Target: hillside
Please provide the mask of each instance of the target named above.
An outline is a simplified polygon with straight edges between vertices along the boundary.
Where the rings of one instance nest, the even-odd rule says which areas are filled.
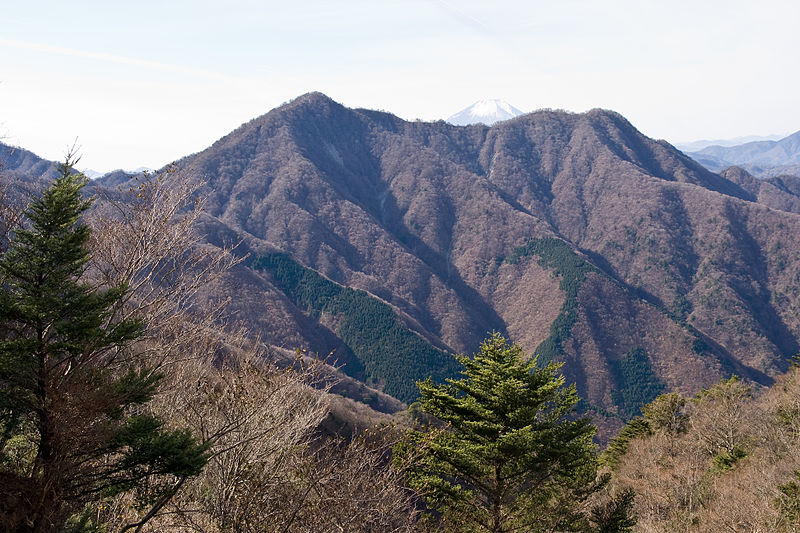
[[[620,115],[598,109],[585,114],[542,111],[490,127],[407,122],[387,113],[348,109],[314,92],[245,124],[204,151],[178,162],[207,180],[213,222],[206,228],[211,242],[242,240],[254,254],[283,253],[337,285],[356,288],[389,305],[400,321],[434,348],[470,354],[485,335],[494,330],[507,334],[531,353],[566,361],[565,371],[597,413],[626,418],[658,391],[678,389],[686,394],[733,372],[766,384],[798,350],[797,235],[800,219],[791,212],[794,195],[775,188],[775,198],[760,205],[758,191],[710,172],[665,143],[645,138]],[[300,346],[322,353],[347,351],[339,329],[342,317],[293,300],[269,272],[244,269],[223,289],[242,295],[231,304],[236,316],[255,325],[270,344]],[[576,276],[561,262],[578,259],[588,266]],[[388,349],[384,355],[400,370],[408,363]],[[375,376],[376,385],[389,376]]]
[[[614,475],[615,491],[631,488],[636,491],[635,507],[638,523],[634,531],[685,531],[689,532],[750,531],[795,532],[800,528],[800,516],[797,511],[800,500],[800,441],[798,437],[798,393],[800,389],[800,374],[795,366],[768,389],[756,390],[741,381],[725,380],[687,399],[676,394],[665,395],[644,409],[644,416],[635,419],[624,428],[602,456]]]
[[[676,390],[688,394],[733,373],[767,385],[797,351],[800,332],[797,190],[789,179],[761,184],[745,174],[715,175],[665,142],[648,139],[618,114],[600,109],[580,114],[544,110],[488,127],[404,121],[388,113],[344,107],[314,92],[250,121],[203,151],[179,161],[178,167],[206,181],[208,212],[200,227],[210,245],[238,245],[236,253],[250,257],[205,292],[232,295],[228,315],[249,325],[273,346],[333,354],[345,371],[408,402],[414,399],[412,381],[427,372],[446,376],[443,352],[472,353],[488,332],[499,331],[541,358],[565,361],[564,371],[586,400],[584,407],[604,418],[610,431],[662,391]],[[282,260],[253,263],[264,256]],[[405,339],[401,350],[392,340]]]
[[[760,177],[770,177],[785,174],[797,174],[800,167],[800,131],[778,140],[766,140],[749,142],[732,146],[723,146],[715,145],[706,147],[701,150],[689,153],[689,155],[713,171],[719,171],[734,165],[743,167],[751,173]]]

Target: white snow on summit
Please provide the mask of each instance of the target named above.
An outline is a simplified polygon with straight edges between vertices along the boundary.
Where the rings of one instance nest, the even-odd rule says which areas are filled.
[[[480,100],[467,108],[449,117],[446,121],[451,124],[456,125],[484,124],[490,126],[501,121],[510,119],[523,114],[524,112],[502,100],[494,99]]]
[[[92,180],[99,178],[105,175],[107,173],[105,172],[101,172],[90,169],[86,169],[81,171],[83,175]]]

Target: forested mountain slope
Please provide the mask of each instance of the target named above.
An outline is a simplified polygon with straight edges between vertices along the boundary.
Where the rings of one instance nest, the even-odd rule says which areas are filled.
[[[581,115],[543,110],[490,127],[404,121],[388,113],[344,107],[320,94],[312,92],[245,124],[202,152],[180,160],[177,167],[207,182],[208,214],[201,227],[211,245],[232,245],[251,258],[206,292],[231,294],[230,315],[255,327],[267,343],[289,348],[300,347],[325,354],[333,350],[347,372],[413,400],[411,383],[427,368],[441,370],[442,352],[472,353],[489,331],[499,331],[539,357],[564,361],[568,380],[576,382],[590,409],[610,419],[628,418],[661,391],[676,390],[689,394],[732,373],[767,384],[798,350],[800,315],[797,196],[791,184],[775,182],[768,191],[747,177],[713,174],[663,141],[649,140],[617,113],[597,109]],[[421,340],[431,355],[412,364]],[[394,338],[413,339],[401,350],[389,342]],[[324,302],[304,283],[326,290]],[[282,271],[265,258],[281,257]],[[287,285],[286,268],[297,275]],[[371,325],[371,312],[384,317]]]

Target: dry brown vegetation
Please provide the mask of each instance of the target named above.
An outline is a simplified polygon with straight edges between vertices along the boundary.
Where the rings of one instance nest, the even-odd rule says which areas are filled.
[[[206,150],[177,163],[209,179],[209,235],[221,235],[223,227],[255,252],[287,251],[298,262],[343,285],[363,289],[385,301],[422,337],[453,352],[470,353],[490,330],[504,332],[531,354],[547,336],[564,298],[552,271],[537,264],[537,257],[512,265],[502,259],[531,239],[556,236],[594,264],[601,273],[581,287],[576,322],[564,347],[565,372],[613,429],[625,415],[613,392],[624,387],[614,367],[631,349],[646,349],[654,376],[667,388],[690,394],[733,372],[765,384],[787,367],[786,360],[797,352],[800,323],[797,234],[800,226],[792,213],[797,195],[776,183],[763,190],[713,174],[665,143],[646,138],[619,115],[598,109],[582,115],[545,110],[491,127],[455,127],[442,123],[406,122],[385,113],[346,109],[320,94],[308,94],[235,130]],[[243,295],[232,304],[239,318],[258,327],[268,343],[326,354],[337,347],[336,320],[321,320],[289,301],[264,275],[241,268],[221,286]]]
[[[145,482],[133,492],[91,502],[70,520],[70,527],[107,527],[109,531],[330,531],[413,531],[417,520],[411,494],[402,486],[400,474],[386,463],[393,438],[390,431],[351,441],[323,436],[319,431],[331,411],[331,397],[326,391],[337,384],[337,373],[322,362],[299,354],[293,362],[271,354],[254,333],[224,315],[227,297],[209,298],[205,289],[243,261],[229,248],[206,245],[197,230],[198,219],[204,215],[196,179],[172,168],[101,196],[86,221],[93,227],[90,265],[84,276],[98,288],[126,283],[130,290],[114,311],[113,321],[135,318],[146,324],[145,332],[128,351],[138,364],[156,368],[164,376],[155,399],[145,406],[173,427],[186,429],[208,447],[208,462],[199,477],[173,479],[169,491],[143,508],[133,495],[148,492]],[[338,399],[336,410],[351,422],[350,434],[360,433],[369,421],[388,421],[387,417],[362,406],[358,417]]]
[[[531,354],[546,339],[566,300],[560,277],[532,255],[512,264],[507,257],[532,239],[554,238],[594,267],[576,290],[573,323],[561,346],[566,374],[604,424],[600,439],[610,439],[627,415],[619,391],[630,385],[619,368],[629,354],[638,353],[647,379],[686,398],[733,372],[764,386],[785,370],[800,347],[800,259],[797,179],[781,178],[759,181],[735,169],[713,175],[665,143],[646,138],[616,113],[598,110],[583,114],[543,111],[489,128],[406,122],[385,113],[347,109],[318,94],[310,94],[249,123],[160,176],[129,184],[120,178],[95,185],[93,264],[86,276],[101,288],[125,281],[132,289],[115,316],[142,318],[149,326],[134,352],[169,376],[152,408],[211,442],[212,463],[202,476],[176,485],[173,500],[158,502],[151,517],[124,499],[97,503],[91,513],[134,525],[148,517],[147,528],[250,531],[268,524],[274,531],[353,530],[353,517],[364,530],[414,528],[414,510],[395,473],[385,467],[386,442],[375,440],[322,447],[311,445],[318,430],[355,432],[386,417],[338,398],[330,404],[323,391],[334,386],[362,399],[373,395],[388,413],[402,406],[326,369],[287,361],[283,348],[325,354],[343,349],[338,317],[317,315],[291,301],[269,275],[249,268],[248,254],[281,251],[336,283],[365,290],[388,304],[409,328],[434,345],[469,354],[491,329],[506,333]],[[724,384],[661,419],[649,435],[632,440],[617,469],[617,486],[636,488],[641,531],[770,531],[793,528],[792,472],[799,468],[796,370],[765,392],[748,390],[743,381]],[[0,182],[0,248],[20,215],[11,178]],[[28,185],[49,172],[44,163],[20,151],[13,172],[32,172]],[[216,494],[206,488],[216,486],[239,488]],[[354,465],[339,472],[331,464]]]
[[[179,162],[177,167],[203,177],[207,211],[192,222],[205,249],[228,248],[234,257],[282,251],[336,283],[365,290],[390,305],[403,322],[433,346],[469,354],[490,331],[502,331],[531,354],[547,338],[565,297],[552,270],[538,265],[536,256],[512,265],[503,259],[533,238],[560,238],[599,270],[579,290],[575,321],[559,358],[566,362],[565,373],[612,430],[631,409],[614,397],[625,385],[615,369],[630,350],[645,349],[655,381],[688,395],[733,372],[766,385],[787,367],[786,360],[800,349],[800,310],[797,202],[799,187],[791,177],[758,181],[734,169],[722,176],[709,172],[664,142],[647,139],[618,114],[597,109],[584,114],[542,111],[493,126],[454,127],[443,123],[406,122],[386,113],[348,109],[319,94],[309,94],[246,124],[203,151]],[[235,261],[232,267],[199,289],[195,298],[212,301],[219,293],[234,296],[223,304],[228,317],[257,332],[268,345],[323,354],[348,352],[338,332],[339,317],[316,314],[290,300],[267,274]],[[47,174],[30,155],[9,162],[19,170]],[[95,185],[95,192],[125,181],[117,174]]]
[[[787,487],[797,482],[796,473],[800,468],[800,370],[796,368],[780,378],[771,388],[753,394],[751,387],[739,380],[724,381],[705,390],[692,399],[676,401],[678,394],[663,398],[644,417],[651,429],[630,440],[625,453],[613,469],[616,487],[632,487],[636,492],[637,531],[690,531],[703,532],[740,531],[761,532],[796,531],[800,524],[797,512],[798,494]]]

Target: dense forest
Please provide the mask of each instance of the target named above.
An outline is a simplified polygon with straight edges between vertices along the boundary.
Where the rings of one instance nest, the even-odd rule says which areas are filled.
[[[590,420],[576,413],[580,399],[545,352],[530,357],[496,333],[470,358],[432,352],[398,321],[389,307],[366,293],[339,286],[280,254],[255,257],[256,268],[268,270],[285,293],[312,312],[336,314],[341,331],[367,376],[381,375],[369,353],[398,347],[452,362],[436,375],[432,361],[422,358],[417,402],[391,422],[345,438],[319,431],[332,403],[315,363],[273,368],[250,332],[229,325],[216,306],[196,301],[197,289],[242,261],[228,251],[204,248],[191,229],[203,207],[194,200],[196,188],[174,173],[143,180],[118,197],[87,201],[80,195],[87,181],[66,162],[59,177],[45,190],[20,204],[3,187],[0,317],[0,425],[0,505],[4,529],[10,531],[569,531],[794,531],[800,524],[799,370],[795,367],[766,390],[732,377],[688,398],[668,392],[653,378],[645,349],[632,349],[617,365],[622,405],[645,405],[600,454]],[[505,260],[514,263],[532,255],[559,272],[567,295],[593,267],[556,240],[528,242]],[[569,297],[560,322],[569,327]]]
[[[71,157],[58,167],[13,149],[0,178],[0,529],[23,532],[223,531],[244,532],[459,532],[796,531],[800,526],[800,369],[790,365],[798,340],[796,205],[770,181],[758,182],[742,171],[711,174],[664,144],[643,137],[617,114],[541,112],[490,128],[406,122],[385,113],[348,109],[313,93],[243,126],[207,150],[151,175],[116,175],[93,183],[74,170]]]
[[[287,255],[279,253],[256,257],[252,263],[253,269],[270,271],[277,285],[298,305],[310,312],[330,314],[339,324],[337,331],[351,357],[342,360],[343,368],[348,374],[371,383],[378,383],[385,392],[405,402],[411,403],[418,395],[414,382],[430,377],[439,381],[456,375],[456,362],[452,356],[433,347],[411,331],[405,328],[388,305],[362,291],[344,287],[324,278],[312,270],[301,266]],[[390,358],[385,356],[388,352],[395,355]],[[396,363],[403,360],[402,367]]]
[[[191,293],[239,261],[225,251],[210,253],[195,241],[190,228],[201,207],[191,201],[193,189],[186,183],[163,187],[172,175],[142,182],[121,199],[108,199],[96,212],[81,193],[88,181],[66,160],[56,180],[15,216],[4,217],[4,248],[0,261],[3,289],[0,295],[0,387],[3,393],[0,405],[0,504],[3,527],[9,531],[331,531],[518,530],[627,531],[632,524],[632,491],[614,497],[605,492],[610,478],[597,475],[599,462],[589,420],[570,415],[578,399],[574,386],[567,388],[555,362],[541,367],[496,333],[473,358],[454,359],[451,368],[461,367],[462,378],[438,385],[429,377],[419,385],[422,399],[406,418],[347,440],[319,434],[318,429],[328,410],[324,386],[316,388],[314,365],[273,369],[247,333],[227,326],[215,307],[197,305]],[[358,326],[359,310],[374,303],[366,294],[338,287],[281,256],[257,258],[261,268],[269,268],[289,294],[314,310],[344,314],[343,328]],[[416,338],[398,326],[388,307],[368,314],[385,318],[374,325],[378,337]],[[358,333],[352,334],[354,352],[363,353]],[[13,212],[15,206],[7,202],[3,212]]]

